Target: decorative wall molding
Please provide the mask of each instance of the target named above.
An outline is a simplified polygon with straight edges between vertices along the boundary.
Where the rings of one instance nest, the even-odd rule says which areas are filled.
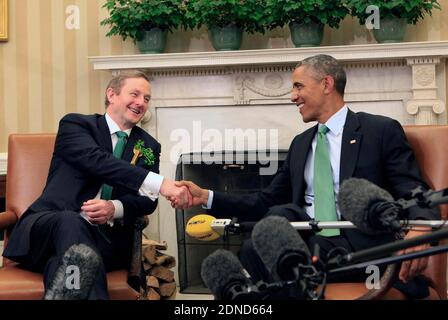
[[[228,51],[214,52],[194,52],[159,54],[147,54],[112,56],[97,56],[89,58],[95,70],[104,70],[117,71],[125,69],[134,69],[138,68],[148,70],[151,75],[158,76],[200,75],[219,74],[223,72],[263,72],[280,71],[258,69],[259,67],[270,66],[270,68],[293,67],[297,61],[316,54],[329,54],[351,66],[362,66],[369,67],[386,64],[401,64],[405,59],[409,58],[419,61],[433,60],[448,56],[448,41],[437,41],[433,42],[418,42],[383,44],[374,44],[297,48]]]
[[[0,153],[0,175],[5,175],[7,171],[7,153]]]

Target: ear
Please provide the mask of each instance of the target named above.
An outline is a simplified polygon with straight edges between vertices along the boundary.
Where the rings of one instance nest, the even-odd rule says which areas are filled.
[[[116,95],[115,91],[112,88],[108,88],[106,91],[106,95],[110,105],[110,102],[111,104],[113,99]]]
[[[324,86],[324,93],[328,94],[334,91],[335,89],[335,81],[333,77],[327,75],[323,78]]]

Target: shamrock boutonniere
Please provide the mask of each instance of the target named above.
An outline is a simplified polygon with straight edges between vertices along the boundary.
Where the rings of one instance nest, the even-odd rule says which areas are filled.
[[[147,165],[154,165],[155,161],[155,157],[153,152],[151,148],[145,148],[144,145],[144,141],[140,139],[135,143],[133,150],[134,155],[131,161],[131,164],[134,165],[136,164],[138,158],[142,156],[144,157],[144,160]]]

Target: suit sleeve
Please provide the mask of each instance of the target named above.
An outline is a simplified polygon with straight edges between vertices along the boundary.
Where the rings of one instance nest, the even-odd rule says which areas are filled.
[[[396,198],[410,198],[412,190],[421,185],[426,191],[429,187],[424,181],[413,152],[407,140],[403,129],[397,121],[394,120],[384,127],[383,142],[383,153],[384,161],[386,165],[388,182],[390,187],[389,190],[393,191],[392,195]],[[431,209],[426,209],[415,207],[408,210],[408,219],[440,219],[440,212],[437,208]]]
[[[55,155],[61,158],[68,163],[88,175],[115,187],[116,186],[124,187],[133,191],[138,191],[149,171],[143,168],[134,166],[120,159],[117,159],[110,153],[101,148],[95,139],[87,122],[80,117],[70,114],[64,117],[60,122],[59,129],[55,144]]]
[[[223,192],[214,191],[212,207],[210,213],[219,217],[237,217],[243,220],[250,221],[258,221],[264,216],[271,206],[292,202],[292,193],[290,167],[290,156],[293,143],[291,146],[286,159],[283,165],[278,171],[269,186],[259,192],[251,194],[243,195],[228,194]]]
[[[152,201],[150,198],[133,193],[128,193],[116,198],[122,202],[124,210],[123,221],[124,225],[132,225],[138,216],[148,215],[154,212],[158,204],[158,200]],[[155,163],[149,168],[151,172],[159,173],[160,156],[161,146],[158,142],[153,150],[155,157]]]

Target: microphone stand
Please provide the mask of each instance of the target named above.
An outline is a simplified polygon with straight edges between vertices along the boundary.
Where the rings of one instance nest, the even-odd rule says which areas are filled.
[[[342,267],[337,268],[329,270],[328,273],[329,275],[335,274],[354,271],[356,270],[363,269],[370,265],[376,265],[378,266],[386,264],[387,265],[418,258],[428,256],[434,255],[446,252],[448,252],[448,245],[443,245],[445,246],[440,246],[427,249],[421,251],[404,254],[402,255],[383,258],[373,260]]]
[[[401,240],[356,252],[346,254],[346,255],[336,257],[328,261],[328,265],[335,265],[340,266],[343,264],[347,264],[355,262],[373,258],[396,252],[397,251],[420,245],[439,241],[440,240],[448,238],[448,229],[441,229],[443,230],[438,230],[431,233],[404,240]]]
[[[310,221],[290,222],[292,227],[297,230],[314,230],[318,231],[321,229],[356,229],[356,227],[351,221],[318,221],[311,219]],[[230,221],[230,219],[225,219],[229,221],[223,226],[217,226],[212,223],[212,229],[221,234],[229,233],[236,234],[243,232],[252,231],[257,222],[242,222]],[[448,227],[446,220],[401,220],[400,224],[405,229],[412,227],[429,227],[433,229],[444,227]],[[220,222],[220,219],[215,220]]]

